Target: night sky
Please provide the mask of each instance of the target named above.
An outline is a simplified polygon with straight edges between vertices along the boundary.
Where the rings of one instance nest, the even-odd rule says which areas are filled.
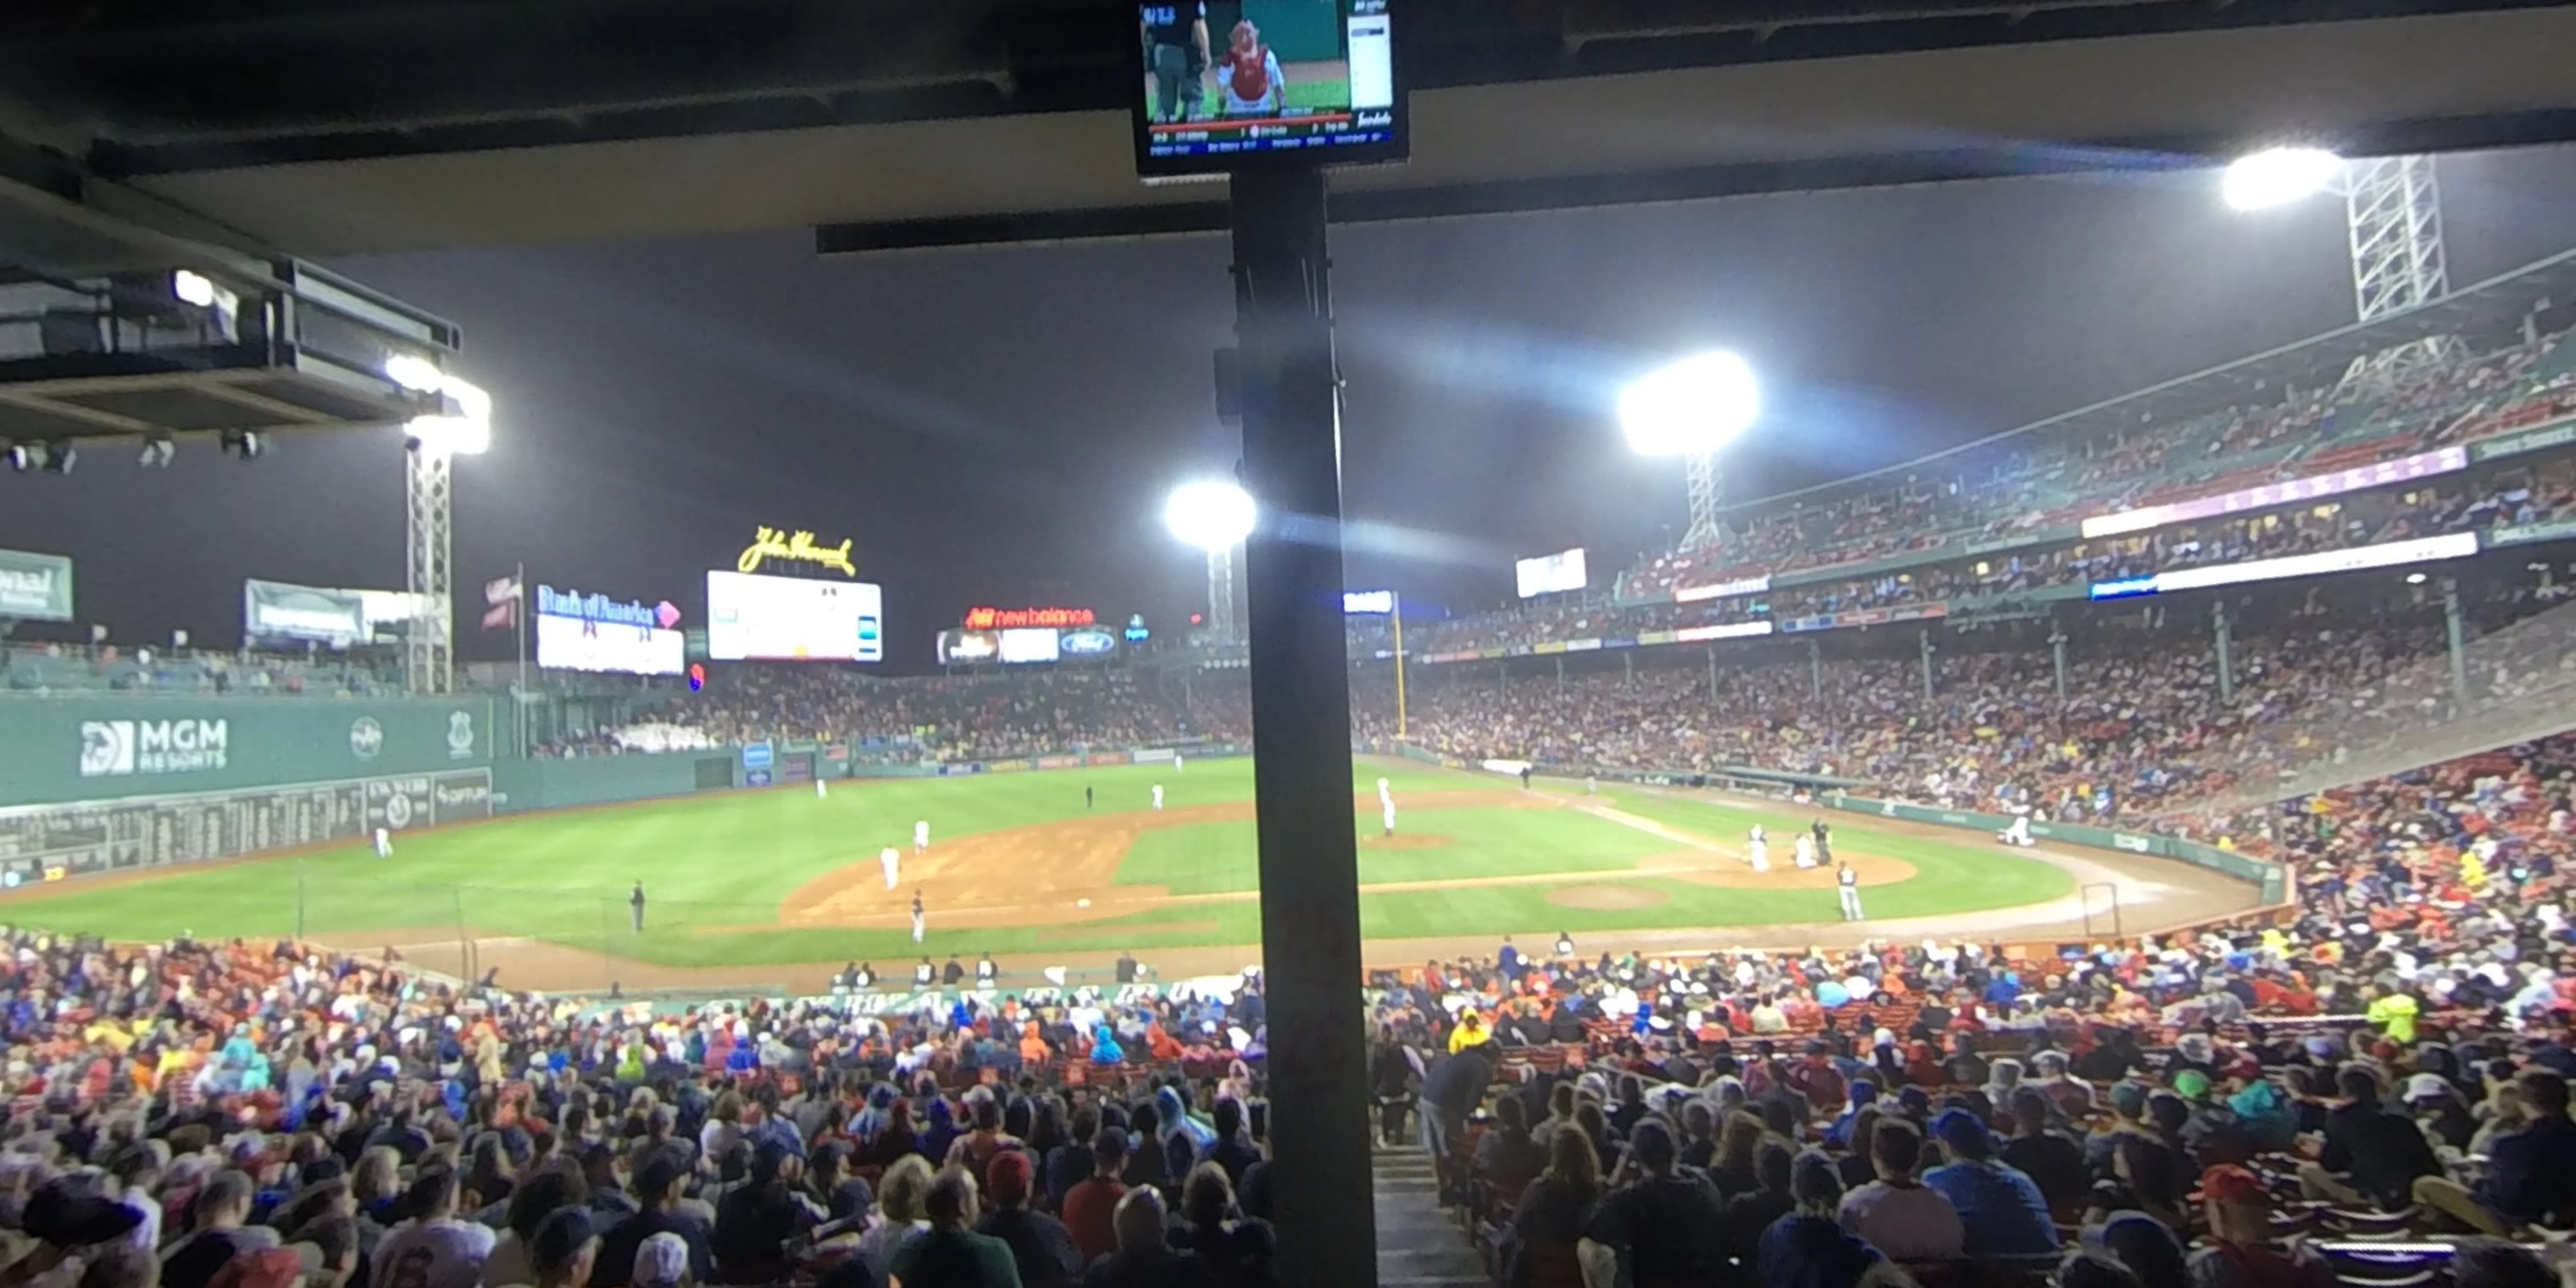
[[[1201,560],[1162,534],[1159,504],[1170,484],[1234,461],[1210,395],[1209,351],[1231,337],[1225,243],[1216,238],[821,261],[802,228],[758,237],[417,254],[335,266],[464,326],[464,372],[493,391],[500,411],[494,452],[458,466],[456,579],[462,589],[526,561],[531,580],[677,605],[702,625],[703,569],[728,565],[762,522],[855,538],[862,576],[886,584],[891,670],[926,667],[933,634],[974,604],[1068,604],[1176,628],[1204,594]],[[1348,392],[1344,429],[1346,507],[1369,527],[1348,580],[1465,612],[1509,598],[1513,557],[1588,545],[1597,584],[1681,525],[1680,469],[1626,454],[1609,413],[1619,382],[1669,356],[1714,343],[1742,349],[1765,379],[1768,415],[1728,462],[1730,495],[1756,495],[1897,461],[2345,323],[2353,307],[2338,199],[2247,217],[2219,207],[2213,176],[2024,180],[1337,230],[1335,280]],[[249,466],[192,441],[167,472],[139,471],[123,448],[99,447],[70,478],[0,477],[0,546],[74,556],[81,618],[139,642],[184,626],[206,645],[237,640],[244,577],[355,587],[402,585],[403,523],[399,437],[387,432],[291,439]],[[2446,158],[2442,171],[2453,284],[2463,285],[2576,242],[2576,149]],[[479,635],[460,605],[460,657],[507,657],[503,635]]]

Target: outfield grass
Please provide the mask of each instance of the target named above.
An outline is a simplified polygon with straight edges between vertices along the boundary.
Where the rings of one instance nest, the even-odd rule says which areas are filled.
[[[1153,782],[1164,783],[1173,807],[1251,800],[1251,762],[1238,760],[1200,762],[1177,776],[1165,765],[961,778],[839,783],[827,801],[795,787],[536,814],[401,838],[395,858],[379,862],[364,844],[110,884],[76,883],[11,901],[2,912],[13,923],[127,938],[278,936],[307,933],[450,932],[461,923],[487,935],[534,937],[672,965],[911,959],[908,931],[771,927],[780,902],[808,880],[871,860],[880,845],[908,845],[913,819],[930,819],[936,840],[1081,817],[1086,783],[1104,814],[1145,810]],[[1370,893],[1362,897],[1363,931],[1372,938],[1572,932],[1834,920],[1833,891],[1717,888],[1678,880],[1625,877],[1620,882],[1663,893],[1661,907],[1579,911],[1548,902],[1549,884]],[[1407,835],[1448,837],[1450,845],[1362,850],[1364,884],[1558,872],[1610,872],[1679,847],[1672,840],[1578,812],[1444,806],[1404,810],[1399,825]],[[2015,906],[2068,894],[2073,880],[2059,868],[1983,846],[1880,832],[1847,815],[1835,822],[1838,847],[1900,859],[1917,869],[1915,879],[1866,892],[1874,919]],[[931,929],[931,951],[1012,954],[1249,943],[1260,938],[1256,900],[1166,906],[1111,920],[979,930]],[[1121,864],[1116,879],[1198,895],[1253,890],[1256,870],[1253,825],[1226,821],[1145,831]],[[1621,810],[1731,845],[1757,820],[1784,843],[1809,818],[1633,791],[1603,796]],[[1513,794],[1512,783],[1393,763],[1364,763],[1353,776],[1357,793],[1388,777],[1398,796],[1480,789]],[[640,877],[651,895],[651,933],[627,932],[625,892]],[[1377,830],[1371,809],[1353,818],[1362,835]]]

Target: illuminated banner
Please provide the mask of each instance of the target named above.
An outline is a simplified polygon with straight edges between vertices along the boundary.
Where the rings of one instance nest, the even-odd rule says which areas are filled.
[[[1009,664],[1050,663],[1058,661],[1061,653],[1059,635],[1054,629],[1012,629],[1000,631],[999,656],[1002,663]]]
[[[1771,588],[1771,577],[1767,574],[1679,590],[1674,595],[1675,602],[1686,603],[1741,595],[1765,593]]]
[[[1768,620],[1746,622],[1718,624],[1676,630],[1673,634],[1673,642],[1682,643],[1772,635],[1775,628],[1774,623]]]
[[[967,611],[963,624],[968,630],[995,630],[1043,627],[1054,628],[1092,626],[1096,621],[1095,613],[1091,609],[1058,607],[1010,609],[978,606]]]
[[[1060,638],[1060,653],[1066,658],[1097,658],[1113,655],[1118,646],[1118,637],[1105,627],[1090,626],[1063,631]]]
[[[2451,446],[2411,456],[2288,481],[2086,519],[2079,525],[2082,537],[2093,538],[2142,531],[2171,524],[2325,498],[2358,490],[2433,476],[2466,468],[2470,460],[2466,447]]]
[[[821,545],[811,530],[793,530],[761,526],[756,529],[755,539],[738,557],[736,571],[745,574],[757,572],[768,560],[810,563],[839,571],[846,576],[856,576],[851,539],[846,538],[836,546]]]
[[[2165,572],[2149,576],[2094,583],[2090,597],[2100,600],[2307,576],[2327,575],[2469,556],[2478,552],[2478,539],[2475,533],[2460,533],[2332,551]]]
[[[1343,609],[1347,615],[1377,615],[1392,614],[1395,606],[1395,595],[1391,590],[1357,592],[1345,591],[1343,597]]]
[[[676,626],[678,610],[666,602],[656,607],[633,601],[619,601],[600,594],[585,594],[577,590],[558,591],[541,583],[536,590],[535,612],[541,616],[556,616],[600,623],[609,623],[651,628]]]
[[[244,582],[244,634],[248,640],[273,643],[316,643],[335,648],[345,648],[369,638],[363,596],[357,591],[310,587],[251,579]]]
[[[1516,561],[1516,579],[1519,597],[1524,599],[1543,594],[1578,591],[1588,586],[1586,554],[1584,548],[1575,548],[1554,554]]]
[[[68,557],[11,550],[0,550],[0,618],[36,621],[70,621],[73,616],[73,563]]]
[[[973,665],[996,662],[1000,654],[1000,636],[993,631],[952,629],[939,633],[936,645],[936,657],[940,665]]]
[[[540,614],[533,619],[536,661],[539,668],[590,673],[677,676],[686,669],[684,633],[620,621],[597,620],[559,614]]]
[[[707,573],[708,653],[713,660],[815,660],[875,662],[883,660],[882,588],[876,584],[748,575],[718,570]]]

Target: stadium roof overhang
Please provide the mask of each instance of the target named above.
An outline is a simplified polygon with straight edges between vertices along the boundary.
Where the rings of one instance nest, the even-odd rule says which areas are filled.
[[[0,132],[74,166],[93,197],[169,203],[172,224],[314,256],[409,248],[819,226],[826,250],[1211,230],[1222,212],[1206,187],[1145,188],[1134,181],[1126,137],[1123,4],[1098,0],[554,0],[542,6],[471,0],[206,0],[155,18],[121,6],[25,6],[0,21]],[[2576,9],[2519,3],[1993,0],[1437,0],[1400,28],[1416,93],[1412,164],[1338,178],[1337,219],[1405,219],[1992,175],[2188,165],[2286,130],[2366,153],[2488,146],[2576,137]]]

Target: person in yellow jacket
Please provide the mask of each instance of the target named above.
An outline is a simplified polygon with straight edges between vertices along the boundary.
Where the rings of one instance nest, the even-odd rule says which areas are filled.
[[[2369,1004],[2365,1016],[2368,1022],[2381,1028],[2387,1039],[2401,1047],[2413,1046],[2417,1037],[2416,1026],[2419,1004],[2413,996],[2400,990],[2373,991],[2378,993]]]
[[[1459,1025],[1453,1030],[1448,1043],[1448,1051],[1453,1055],[1468,1047],[1484,1044],[1489,1038],[1481,1014],[1472,1008],[1462,1013]]]

